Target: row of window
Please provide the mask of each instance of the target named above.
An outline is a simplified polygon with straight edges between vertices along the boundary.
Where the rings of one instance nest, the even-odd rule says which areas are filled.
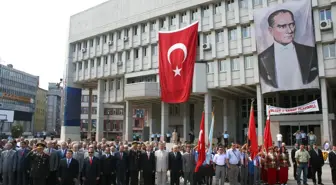
[[[335,42],[333,43],[327,43],[323,44],[322,48],[323,50],[323,55],[324,59],[328,59],[335,58],[336,56],[336,51]]]
[[[14,88],[18,88],[24,90],[30,91],[31,93],[36,94],[37,89],[37,85],[35,86],[29,85],[25,82],[21,80],[21,82],[18,82],[12,79],[8,79],[2,78],[0,76],[0,84],[4,85],[5,86],[9,86]]]
[[[89,95],[82,95],[81,100],[81,102],[89,102]],[[92,95],[92,101],[91,99],[92,103],[96,103],[97,101],[97,95]]]
[[[37,113],[44,116],[45,114],[45,109],[37,108],[35,108],[35,113]]]
[[[156,82],[157,80],[157,76],[155,75],[145,75],[147,76],[143,76],[130,78],[127,79],[127,84],[137,83],[146,82]]]
[[[105,79],[104,87],[104,91],[107,91],[107,85],[109,85],[109,86],[108,90],[111,91],[115,90],[113,89],[116,88],[116,90],[120,90],[121,88],[121,78],[117,78],[116,80],[112,79],[108,81],[106,80]],[[115,85],[117,87],[114,87],[114,83]],[[116,81],[116,85],[115,83]]]
[[[104,131],[122,131],[123,125],[123,120],[104,120]],[[88,131],[89,121],[86,119],[82,119],[81,122],[81,130],[85,132],[86,131]],[[96,129],[96,121],[94,118],[92,121],[91,131],[95,131]]]
[[[222,72],[226,72],[229,70],[233,71],[237,71],[240,70],[240,64],[239,57],[235,58],[231,58],[229,61],[225,60],[220,60],[219,63],[219,71]],[[244,63],[245,69],[253,69],[255,60],[253,56],[244,56],[243,61],[244,59]],[[207,62],[207,73],[214,73],[214,62]],[[231,69],[228,69],[228,62],[230,62]]]
[[[104,108],[104,115],[124,115],[124,109],[122,108]]]
[[[38,82],[38,77],[32,77],[31,75],[27,75],[13,70],[7,68],[0,64],[0,77],[6,77],[12,79],[16,81],[20,81],[24,80],[28,82],[32,82],[37,84]]]

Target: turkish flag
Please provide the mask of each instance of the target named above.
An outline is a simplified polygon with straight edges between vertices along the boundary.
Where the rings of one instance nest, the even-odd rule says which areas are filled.
[[[253,105],[252,103],[250,111],[249,124],[248,133],[248,137],[250,141],[250,150],[251,158],[254,159],[258,152],[258,144],[256,131],[256,127],[254,113]]]
[[[273,146],[272,139],[270,124],[270,112],[268,112],[266,123],[266,125],[264,131],[264,146],[266,150],[267,152],[268,150],[268,148],[272,146]]]
[[[196,58],[196,53],[198,34],[198,22],[197,22],[185,28],[175,31],[163,32],[159,32],[159,70],[161,93],[161,98],[163,102],[170,103],[182,103],[188,101],[190,94],[191,89],[194,70],[194,66]]]
[[[205,118],[204,112],[203,111],[200,126],[199,138],[197,147],[198,149],[198,158],[195,170],[195,172],[198,172],[200,166],[202,165],[206,158],[205,147],[205,130],[204,126]]]

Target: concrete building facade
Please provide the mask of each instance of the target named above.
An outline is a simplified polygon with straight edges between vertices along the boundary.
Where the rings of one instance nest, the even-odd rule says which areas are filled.
[[[63,90],[57,83],[49,83],[48,87],[47,100],[47,108],[46,127],[46,132],[51,133],[53,133],[57,135],[60,134],[61,122],[61,102]]]
[[[47,105],[47,95],[48,91],[44,89],[40,88],[38,88],[37,91],[35,104],[34,123],[34,133],[41,132],[45,131],[46,130],[45,126],[46,127]]]
[[[272,116],[272,132],[274,136],[279,132],[283,133],[285,143],[292,145],[294,140],[292,135],[296,130],[313,131],[320,137],[319,142],[330,141],[335,134],[334,117],[335,112],[336,62],[335,46],[336,32],[336,26],[322,30],[319,24],[323,21],[331,21],[336,20],[336,5],[333,0],[312,0],[314,29],[318,59],[320,89],[310,89],[262,94],[260,84],[253,11],[257,9],[272,6],[290,1],[290,0],[183,0],[176,1],[166,0],[159,1],[155,0],[138,1],[124,0],[111,0],[97,6],[72,16],[70,20],[68,59],[66,67],[66,82],[65,119],[62,128],[62,137],[69,137],[78,138],[80,131],[79,113],[69,110],[80,107],[80,100],[74,97],[81,94],[81,88],[97,88],[97,104],[96,139],[102,138],[104,131],[104,103],[125,105],[124,139],[131,140],[133,132],[133,110],[139,107],[148,110],[147,121],[144,127],[149,127],[150,133],[158,133],[162,135],[176,128],[182,139],[187,137],[191,129],[198,136],[201,113],[205,111],[206,132],[208,132],[212,110],[215,106],[215,135],[219,132],[228,131],[232,140],[243,142],[248,122],[251,98],[255,99],[254,105],[259,142],[262,142],[266,111],[264,105],[272,105],[280,107],[294,107],[318,99],[321,111],[307,114]],[[189,102],[181,104],[168,104],[160,101],[160,90],[158,68],[158,31],[175,30],[189,25],[195,21],[199,21],[199,40],[197,56],[197,61],[206,61],[195,65],[192,93]]]
[[[13,68],[13,65],[9,64],[7,66],[0,64],[0,110],[9,110],[14,111],[14,120],[14,124],[19,124],[23,125],[24,135],[32,135],[33,131],[34,123],[33,114],[34,116],[36,94],[39,82],[39,77],[27,73]],[[13,123],[5,123],[2,128],[2,133],[10,134],[11,130],[11,126]]]

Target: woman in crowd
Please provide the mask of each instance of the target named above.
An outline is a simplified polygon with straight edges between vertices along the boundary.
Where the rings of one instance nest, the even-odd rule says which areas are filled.
[[[268,153],[265,158],[266,165],[265,168],[267,171],[267,179],[268,185],[275,185],[277,182],[277,157],[276,155],[273,147],[269,147],[268,149]]]
[[[287,149],[285,147],[281,147],[279,156],[278,157],[280,169],[279,172],[279,183],[283,185],[286,184],[287,184],[288,178],[288,172],[290,165],[289,159],[289,155]]]

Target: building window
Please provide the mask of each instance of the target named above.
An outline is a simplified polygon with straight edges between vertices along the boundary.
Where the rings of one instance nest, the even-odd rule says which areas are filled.
[[[169,104],[169,112],[170,116],[180,116],[180,108],[179,104],[175,105],[176,104]]]
[[[322,9],[324,10],[320,10],[320,19],[321,21],[326,20],[331,20],[332,19],[331,16],[331,9]]]
[[[214,71],[213,66],[213,62],[207,62],[207,73],[213,73]]]
[[[119,79],[117,79],[117,83],[116,86],[117,90],[120,90],[121,86],[121,80]]]
[[[92,39],[90,39],[89,42],[90,47],[93,47],[94,45],[94,40]]]
[[[180,22],[183,23],[187,23],[187,14],[188,13],[184,12],[182,14],[181,12],[180,19],[181,19]]]
[[[97,114],[97,107],[92,107],[92,111],[91,114]]]
[[[109,57],[105,56],[104,55],[103,60],[106,66],[108,63],[108,58]]]
[[[118,115],[123,115],[123,109],[118,109]]]
[[[197,20],[197,15],[198,11],[199,10],[195,9],[191,11],[191,19],[193,20]]]
[[[129,29],[127,27],[124,31],[124,36],[127,37],[128,37],[129,33]]]
[[[248,7],[248,0],[240,0],[239,4],[240,2],[240,7],[244,9],[247,9]]]
[[[326,44],[323,44],[323,55],[325,59],[332,58],[336,57],[335,44],[336,43],[330,43]]]
[[[106,43],[107,43],[107,35],[103,35],[103,42]]]
[[[227,0],[227,2],[226,7],[227,5],[226,9],[229,11],[234,11],[234,0]]]
[[[138,26],[133,26],[133,33],[136,37],[138,34]]]
[[[117,31],[117,39],[121,39],[121,31]]]
[[[111,91],[115,88],[113,87],[114,85],[114,80],[110,80],[109,83],[109,91]]]
[[[253,56],[245,56],[244,60],[245,64],[245,69],[252,69],[253,67]]]
[[[115,61],[115,56],[116,55],[112,54],[110,56],[111,63],[114,63]]]
[[[157,45],[152,45],[152,56],[157,56]]]
[[[126,51],[126,60],[130,60],[130,51]]]
[[[253,2],[254,6],[261,5],[262,4],[262,0],[253,0]]]
[[[72,47],[72,51],[75,52],[76,52],[76,44],[73,44]]]
[[[159,24],[160,28],[164,28],[165,24],[165,18],[161,18],[163,19],[160,19]]]
[[[88,114],[89,111],[87,110],[89,110],[88,107],[81,107],[81,114]]]
[[[203,17],[208,17],[209,15],[209,10],[210,12],[209,7],[207,4],[207,6],[203,6],[202,8],[203,12]]]
[[[222,10],[222,6],[221,5],[223,4],[219,3],[216,3],[218,4],[215,4],[214,14],[221,14]]]
[[[78,50],[79,50],[83,49],[81,47],[81,43],[78,43],[77,48],[78,46]]]
[[[147,24],[145,23],[146,24],[142,24],[141,27],[142,33],[145,33],[146,31]]]
[[[84,41],[83,44],[83,48],[87,48],[87,41]]]
[[[113,42],[114,40],[114,34],[113,33],[109,33],[109,40]]]
[[[134,49],[134,58],[137,59],[139,58],[139,49],[135,48],[137,49]]]
[[[211,43],[211,32],[207,33],[204,33],[203,42],[206,43]]]
[[[219,43],[224,42],[224,37],[223,30],[217,30],[216,33],[216,42]]]
[[[146,57],[147,55],[147,46],[143,46],[145,47],[142,47],[143,57]]]
[[[176,23],[176,16],[174,15],[172,16],[170,16],[170,25],[175,25]]]
[[[229,29],[229,40],[232,41],[236,40],[237,38],[237,29],[236,28],[233,28]]]
[[[122,60],[122,53],[120,53],[122,52],[118,53],[118,62],[121,62]]]
[[[99,46],[100,44],[100,37],[96,37],[96,45]]]
[[[99,67],[101,64],[101,58],[99,56],[97,59],[97,66]]]
[[[239,62],[238,58],[235,58],[231,60],[231,71],[235,71],[239,70],[239,66],[240,68],[239,63]]]
[[[219,68],[220,72],[226,72],[227,71],[227,67],[226,64],[227,64],[225,60],[221,60],[219,63]]]
[[[246,25],[242,27],[242,34],[243,38],[250,38],[251,36],[251,29],[250,25]]]
[[[156,21],[151,21],[150,26],[150,31],[154,31],[156,26]]]

